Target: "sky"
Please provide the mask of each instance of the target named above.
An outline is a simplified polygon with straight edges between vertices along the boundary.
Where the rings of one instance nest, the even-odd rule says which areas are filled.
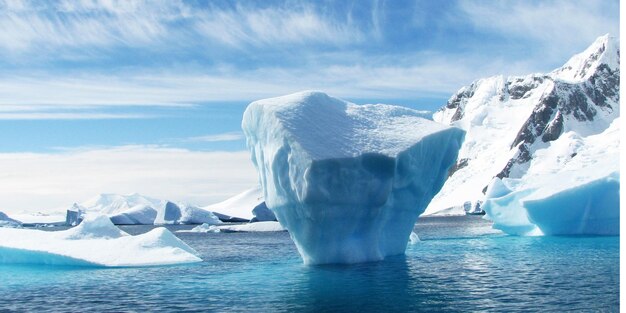
[[[549,72],[565,63],[574,54],[582,51],[599,36],[609,33],[619,37],[619,1],[568,0],[556,1],[403,1],[338,0],[334,1],[265,0],[168,1],[112,0],[35,1],[0,0],[0,198],[4,199],[0,211],[11,212],[61,209],[101,193],[139,193],[158,198],[208,205],[256,185],[257,179],[240,128],[241,115],[250,101],[306,90],[318,90],[357,103],[386,103],[433,111],[444,105],[453,92],[481,77]]]

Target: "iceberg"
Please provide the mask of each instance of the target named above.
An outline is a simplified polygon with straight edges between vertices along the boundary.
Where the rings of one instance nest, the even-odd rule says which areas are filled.
[[[211,212],[197,206],[154,199],[137,194],[128,195],[102,194],[79,205],[75,204],[68,212],[68,216],[67,221],[72,225],[79,223],[83,215],[97,215],[104,214],[110,217],[111,221],[117,225],[153,225],[176,224],[200,224],[204,223],[215,224],[221,223],[218,217]]]
[[[204,209],[214,212],[222,221],[227,222],[269,221],[276,221],[276,218],[273,212],[267,208],[264,200],[262,187],[259,185],[255,187],[245,191],[221,202],[206,206]]]
[[[486,193],[487,200],[482,208],[487,212],[486,217],[494,221],[494,227],[510,234],[525,235],[619,235],[620,172],[619,163],[619,124],[620,118],[616,118],[607,130],[599,134],[582,138],[573,134],[565,134],[549,147],[544,149],[542,157],[535,160],[533,166],[526,175],[519,179],[503,178],[495,178],[490,184]]]
[[[109,216],[112,222],[117,225],[149,225],[154,224],[157,216],[157,210],[150,206],[141,204],[135,206],[121,212]]]
[[[388,256],[404,253],[415,222],[445,181],[449,169],[455,162],[465,134],[462,130],[436,123],[421,117],[419,112],[405,108],[387,105],[355,105],[319,92],[302,92],[286,96],[253,102],[245,109],[242,125],[254,164],[258,170],[266,204],[275,214],[281,225],[288,230],[305,264],[352,263],[381,260]]]
[[[142,235],[131,236],[116,227],[106,215],[96,215],[86,216],[80,225],[64,231],[50,232],[37,230],[0,228],[0,264],[37,264],[83,266],[114,267],[168,265],[201,262],[195,251],[165,228],[156,228]]]
[[[205,223],[215,225],[222,223],[218,217],[211,212],[201,208],[191,205],[180,204],[180,205],[167,201],[158,212],[154,222],[155,225],[172,224],[201,224]]]

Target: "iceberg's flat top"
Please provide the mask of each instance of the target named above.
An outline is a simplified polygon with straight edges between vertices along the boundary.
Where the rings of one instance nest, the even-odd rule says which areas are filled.
[[[287,133],[287,137],[298,143],[313,159],[321,159],[353,157],[367,153],[379,153],[392,157],[407,149],[426,136],[450,128],[422,118],[423,114],[411,109],[381,104],[358,105],[334,98],[320,92],[309,91],[273,98],[256,101],[250,104],[244,114],[244,123],[249,127],[258,124],[251,119],[265,119],[264,126],[281,127]]]
[[[156,228],[147,233],[135,236],[131,236],[115,227],[106,216],[87,217],[79,226],[64,231],[52,232],[36,230],[0,228],[0,262],[9,263],[95,266],[116,267],[166,265],[199,262],[201,261],[196,252],[165,228]]]

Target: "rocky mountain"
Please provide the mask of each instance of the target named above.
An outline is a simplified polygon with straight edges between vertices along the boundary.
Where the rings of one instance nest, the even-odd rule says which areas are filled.
[[[551,146],[563,135],[584,138],[602,133],[619,117],[619,87],[620,79],[619,42],[608,34],[599,38],[583,52],[574,56],[563,66],[549,73],[512,77],[495,76],[478,80],[460,90],[449,99],[448,103],[433,115],[434,121],[462,128],[467,133],[457,161],[449,173],[449,177],[444,186],[427,208],[425,214],[464,214],[463,204],[467,202],[475,203],[482,200],[487,186],[494,177],[505,178],[520,178],[530,171],[534,173],[542,171],[538,166],[547,163],[540,160]],[[570,151],[559,156],[558,162],[563,164],[577,156],[575,140],[568,147],[564,147],[559,151]]]

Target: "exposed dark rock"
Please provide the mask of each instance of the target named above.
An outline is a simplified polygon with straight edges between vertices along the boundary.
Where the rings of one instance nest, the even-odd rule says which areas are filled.
[[[470,97],[471,98],[473,96],[477,87],[477,82],[473,82],[468,88],[464,88],[452,96],[448,101],[444,109],[456,109],[454,114],[453,114],[451,122],[459,120],[463,117],[464,107]]]
[[[457,162],[450,168],[448,173],[448,177],[450,177],[457,171],[467,166],[470,159],[464,158],[457,160]]]
[[[563,130],[563,116],[561,112],[557,112],[555,118],[551,121],[543,132],[542,141],[545,142],[553,141],[559,138]]]

